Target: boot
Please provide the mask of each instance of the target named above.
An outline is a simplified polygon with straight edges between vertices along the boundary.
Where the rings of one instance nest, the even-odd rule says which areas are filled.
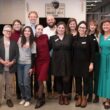
[[[65,105],[69,105],[70,103],[69,98],[68,100],[68,96],[64,96],[64,99],[63,100]]]
[[[81,107],[84,108],[87,106],[87,97],[85,96],[83,96],[81,104]]]
[[[80,107],[81,106],[82,98],[81,96],[77,96],[76,104],[75,105],[76,107]]]
[[[99,97],[97,96],[96,95],[93,101],[93,103],[98,103],[99,101]]]
[[[42,107],[45,103],[45,94],[43,94],[42,97],[38,97],[36,102],[35,109]]]
[[[90,102],[92,102],[92,94],[89,94],[87,101]]]
[[[59,98],[59,104],[62,105],[64,104],[64,99],[63,95],[60,95]]]

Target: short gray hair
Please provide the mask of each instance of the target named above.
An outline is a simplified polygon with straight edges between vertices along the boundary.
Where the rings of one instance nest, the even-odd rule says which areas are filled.
[[[7,29],[7,28],[12,30],[12,29],[11,25],[5,25],[3,28],[3,30]]]

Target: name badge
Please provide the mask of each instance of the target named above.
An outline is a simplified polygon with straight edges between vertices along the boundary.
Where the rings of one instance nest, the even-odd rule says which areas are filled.
[[[86,44],[86,42],[82,42],[82,44]]]
[[[97,39],[92,39],[95,40]]]
[[[56,42],[60,39],[56,38],[58,39],[55,39],[55,43]]]

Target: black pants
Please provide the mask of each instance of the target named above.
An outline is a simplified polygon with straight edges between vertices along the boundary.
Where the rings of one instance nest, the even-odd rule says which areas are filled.
[[[93,71],[89,73],[89,92],[88,90],[89,95],[92,95],[93,93]]]
[[[17,98],[21,98],[21,94],[20,89],[18,83],[17,71],[15,74],[16,78],[16,92]]]
[[[33,95],[36,96],[36,92],[37,92],[39,88],[38,83],[38,81],[36,81],[37,77],[36,79],[36,75],[32,74],[31,77],[31,84],[30,82],[31,88],[31,95],[33,98]]]
[[[51,68],[51,64],[50,64],[48,76],[48,78],[46,82],[47,91],[48,93],[52,93],[52,89],[55,93],[57,91],[56,88],[56,78],[54,78],[53,87],[52,86],[52,77],[51,79],[52,73]]]
[[[87,96],[89,88],[89,77],[83,77],[83,87],[82,84],[82,77],[75,77],[76,85],[76,93],[78,93],[78,95],[82,96],[82,90],[84,92],[84,96]]]
[[[56,82],[57,92],[60,94],[64,94],[62,93],[66,94],[69,94],[70,90],[70,81],[69,83],[70,77],[68,76],[55,76],[56,80]]]
[[[71,76],[69,81],[69,85],[70,89],[69,87],[69,93],[72,93],[73,82],[74,78],[75,77]]]

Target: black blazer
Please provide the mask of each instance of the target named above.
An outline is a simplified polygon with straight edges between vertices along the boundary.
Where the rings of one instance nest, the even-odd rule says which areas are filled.
[[[10,41],[9,54],[9,60],[11,61],[15,60],[16,63],[9,68],[9,72],[11,73],[15,73],[17,68],[16,69],[17,64],[16,66],[19,54],[19,51],[17,43],[14,41]],[[4,41],[2,37],[0,40],[0,58],[4,60],[5,60],[5,52]],[[2,64],[0,64],[0,73],[3,73],[4,71],[4,65]]]

